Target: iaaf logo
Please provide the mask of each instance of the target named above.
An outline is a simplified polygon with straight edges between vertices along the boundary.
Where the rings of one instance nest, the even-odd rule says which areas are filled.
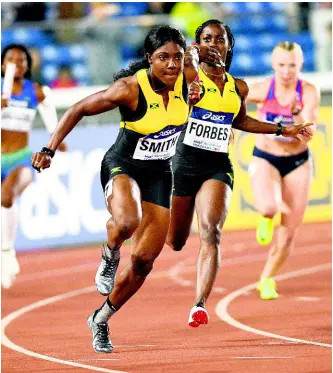
[[[205,114],[202,117],[202,119],[207,119],[223,121],[225,120],[225,115],[215,115],[211,112],[209,112]]]
[[[160,131],[158,135],[154,135],[154,138],[157,138],[161,136],[169,136],[175,133],[176,132],[176,128],[172,128],[174,129],[171,129],[163,131],[162,129],[161,133]]]

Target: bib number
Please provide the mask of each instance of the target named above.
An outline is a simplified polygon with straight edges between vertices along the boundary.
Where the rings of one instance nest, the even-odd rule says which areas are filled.
[[[28,132],[30,131],[36,112],[36,110],[34,109],[15,107],[6,107],[1,110],[1,128],[7,130],[11,131]]]
[[[190,118],[187,126],[186,133],[184,139],[184,144],[201,149],[206,150],[217,152],[228,153],[228,148],[229,140],[231,132],[231,124],[227,124],[215,123],[192,118]]]
[[[134,159],[145,160],[166,160],[172,157],[175,153],[176,147],[181,130],[183,126],[168,126],[159,132],[151,134],[139,139],[136,146],[133,156]]]

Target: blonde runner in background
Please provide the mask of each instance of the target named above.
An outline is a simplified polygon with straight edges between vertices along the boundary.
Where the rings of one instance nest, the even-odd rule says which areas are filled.
[[[281,224],[274,238],[274,242],[261,275],[258,290],[262,299],[277,299],[276,283],[272,278],[288,256],[294,246],[297,228],[301,224],[308,201],[311,178],[311,158],[306,139],[300,135],[299,140],[280,136],[257,134],[256,143],[253,153],[253,158],[249,168],[255,207],[261,217],[258,223],[256,235],[258,242],[263,245],[267,245],[272,241],[274,228],[273,218],[276,214],[281,213]],[[248,102],[256,103],[260,120],[272,121],[289,126],[306,122],[313,122],[317,121],[320,97],[319,92],[314,85],[300,78],[300,74],[304,59],[301,47],[296,43],[286,41],[278,44],[274,49],[272,55],[272,66],[274,70],[274,76],[249,86]],[[310,126],[309,131],[315,131],[315,126]]]

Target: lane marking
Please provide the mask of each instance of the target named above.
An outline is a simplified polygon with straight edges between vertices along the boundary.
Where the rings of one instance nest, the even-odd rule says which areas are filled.
[[[83,288],[41,300],[24,307],[8,315],[2,319],[1,327],[2,341],[1,341],[3,345],[11,349],[29,356],[52,362],[76,367],[100,372],[109,373],[129,373],[127,372],[107,369],[79,363],[74,362],[70,360],[64,360],[37,353],[26,349],[22,347],[17,345],[9,340],[5,333],[5,330],[9,323],[26,313],[47,305],[73,297],[89,293],[96,290],[94,285],[89,287]]]
[[[189,257],[179,262],[175,265],[170,268],[167,272],[167,276],[173,281],[177,284],[184,287],[190,287],[195,286],[195,281],[189,280],[182,277],[183,274],[196,272],[196,257]],[[247,264],[257,262],[261,260],[266,260],[267,256],[267,253],[260,253],[256,254],[248,254],[237,257],[224,260],[222,258],[222,268],[232,266],[235,264],[241,264],[245,263]],[[320,243],[318,244],[310,244],[301,246],[303,247],[310,247],[312,248],[317,247],[316,251],[309,251],[305,253],[309,254],[313,254],[313,253],[329,251],[330,249],[327,244]],[[222,287],[218,287],[214,286],[212,292],[220,293],[224,293],[226,289]],[[294,251],[294,254],[290,257],[294,257],[300,255],[304,255],[304,252],[298,251]]]
[[[231,357],[234,359],[292,359],[296,357],[294,356],[241,356],[237,357]]]
[[[320,300],[322,298],[318,297],[313,297],[299,296],[301,297],[296,297],[296,300],[299,301],[314,302],[316,302]]]
[[[255,289],[260,282],[255,282],[232,292],[218,302],[215,310],[217,315],[221,320],[234,327],[245,331],[264,336],[284,340],[297,342],[305,344],[315,345],[323,347],[327,347],[331,348],[333,345],[324,343],[288,337],[268,332],[258,329],[249,326],[238,321],[231,316],[228,312],[228,307],[232,301],[242,295],[247,291]],[[274,277],[277,280],[283,280],[293,278],[295,277],[308,275],[319,271],[331,269],[333,265],[330,263],[324,264],[312,267],[304,268],[303,269],[290,272]]]

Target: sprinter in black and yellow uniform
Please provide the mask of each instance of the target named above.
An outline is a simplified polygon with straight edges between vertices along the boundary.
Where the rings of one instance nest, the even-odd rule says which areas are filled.
[[[300,134],[307,136],[311,136],[306,129],[307,124],[291,128],[272,123],[258,121],[246,115],[245,99],[248,92],[248,86],[244,81],[234,78],[227,72],[231,64],[233,54],[234,38],[229,27],[218,20],[209,20],[200,26],[196,32],[196,39],[200,60],[200,69],[199,74],[201,89],[201,98],[195,105],[188,122],[182,131],[173,160],[174,182],[171,219],[168,235],[167,242],[174,250],[179,251],[184,246],[190,233],[194,210],[197,212],[201,245],[197,265],[197,282],[195,303],[190,312],[188,323],[192,328],[208,322],[208,314],[205,308],[205,304],[214,284],[220,263],[220,247],[221,231],[226,218],[230,203],[234,177],[232,165],[229,158],[228,149],[232,128],[255,133],[275,133],[295,137]],[[220,60],[217,65],[207,57],[212,50],[220,54]]]
[[[64,114],[48,144],[42,151],[33,155],[32,164],[38,171],[50,166],[51,158],[63,138],[70,132],[83,116],[98,114],[119,107],[122,119],[119,135],[115,143],[106,154],[102,162],[101,179],[105,195],[106,204],[111,216],[107,223],[107,245],[103,248],[102,261],[95,278],[98,290],[104,295],[108,295],[106,302],[89,317],[88,323],[93,335],[93,346],[96,352],[112,352],[113,347],[109,337],[108,320],[142,285],[153,266],[154,261],[164,246],[170,219],[170,202],[172,183],[170,159],[174,153],[176,145],[182,126],[188,118],[189,108],[187,104],[187,85],[193,81],[198,73],[198,54],[195,48],[186,46],[184,36],[177,30],[167,26],[159,26],[149,32],[145,40],[145,60],[133,64],[115,76],[115,82],[107,89],[90,96],[74,105]],[[131,237],[132,247],[130,261],[115,283],[115,276],[120,258],[119,249],[123,241]],[[214,51],[210,58],[218,57]],[[188,96],[191,100],[191,90]]]

